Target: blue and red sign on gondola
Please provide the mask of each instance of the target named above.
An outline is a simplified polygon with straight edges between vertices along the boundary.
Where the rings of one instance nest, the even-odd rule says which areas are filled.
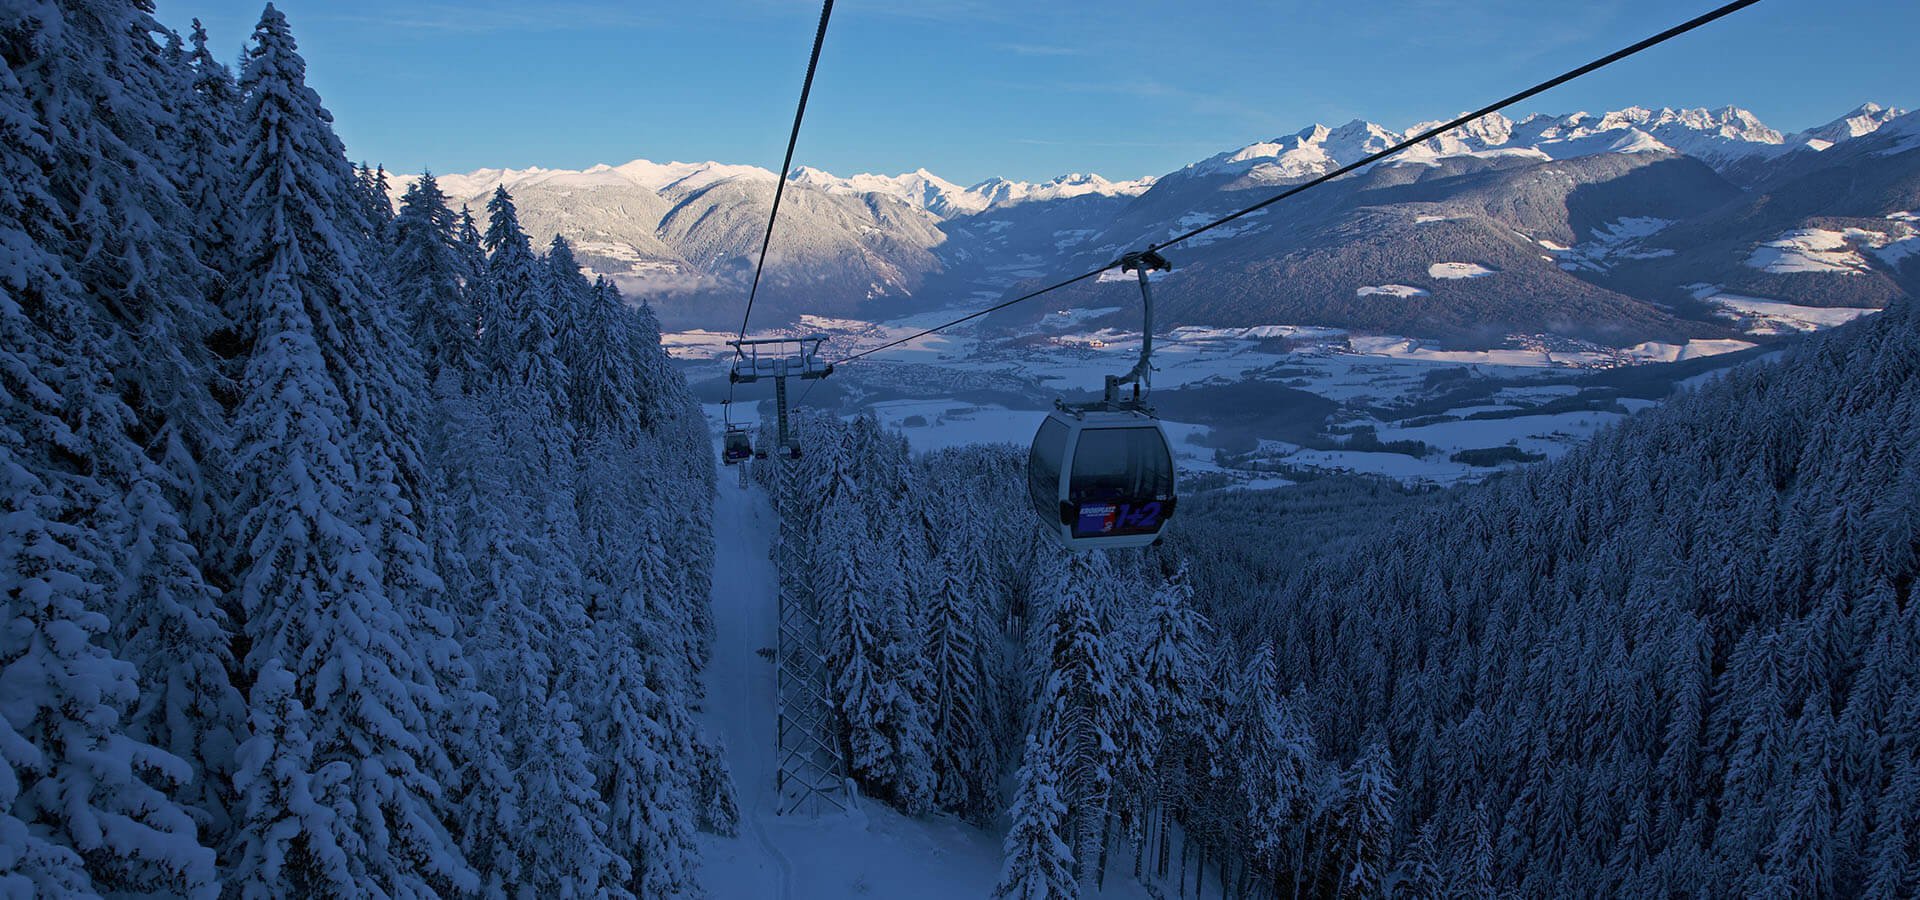
[[[1158,530],[1164,516],[1165,504],[1157,500],[1141,502],[1091,503],[1080,505],[1074,527],[1074,536],[1124,535],[1150,533]]]

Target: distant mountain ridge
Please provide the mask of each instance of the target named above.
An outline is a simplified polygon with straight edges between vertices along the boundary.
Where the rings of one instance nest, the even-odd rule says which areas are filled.
[[[1151,187],[1156,178],[1150,177],[1116,183],[1096,174],[1073,173],[1037,184],[994,177],[965,189],[923,169],[897,176],[863,174],[842,178],[812,167],[800,166],[791,175],[793,182],[840,194],[888,196],[930,212],[944,219],[980,213],[990,208],[1010,206],[1026,202],[1086,196],[1137,196]]]
[[[1631,107],[1598,115],[1582,112],[1560,115],[1533,114],[1517,121],[1495,113],[1409,149],[1393,159],[1396,164],[1428,163],[1453,156],[1528,156],[1545,161],[1616,152],[1665,152],[1692,156],[1718,168],[1747,159],[1776,157],[1800,148],[1823,150],[1845,140],[1868,135],[1907,111],[1868,103],[1825,125],[1787,136],[1763,123],[1751,112],[1733,105],[1717,110]],[[1361,119],[1333,128],[1317,124],[1292,135],[1251,144],[1193,164],[1182,170],[1208,174],[1232,172],[1253,176],[1267,169],[1263,177],[1276,181],[1319,174],[1384,149],[1442,123],[1437,121],[1417,123],[1400,133]]]
[[[1480,344],[1531,328],[1602,341],[1735,335],[1735,322],[1696,299],[1702,286],[1745,290],[1752,271],[1778,301],[1819,306],[1877,306],[1899,293],[1912,257],[1899,247],[1913,229],[1903,173],[1919,167],[1920,116],[1869,102],[1822,126],[1790,134],[1769,127],[1749,111],[1631,107],[1599,114],[1489,116],[1409,150],[1378,168],[1182,246],[1177,262],[1197,297],[1173,307],[1173,324],[1332,324]],[[911,308],[980,303],[1031,280],[1087,266],[1252,201],[1258,194],[1361,159],[1435,124],[1419,122],[1402,132],[1360,119],[1334,128],[1321,125],[1230,149],[1157,177],[1118,181],[1077,173],[1036,184],[997,178],[964,187],[929,171],[841,176],[803,165],[792,172],[760,299],[769,326],[804,313],[880,317]],[[490,169],[438,177],[450,197],[478,206],[497,185],[511,191],[537,240],[562,231],[577,240],[583,264],[650,298],[671,326],[715,325],[733,316],[751,271],[777,175],[756,165],[638,161],[580,169]],[[1798,202],[1792,223],[1768,217],[1761,231],[1715,241],[1712,258],[1695,259],[1694,246],[1655,246],[1690,233],[1685,223],[1756,192],[1763,196],[1778,173],[1815,171],[1836,165],[1888,173],[1886,195],[1871,202]],[[1812,227],[1861,244],[1863,267],[1834,269],[1870,278],[1778,278],[1740,266],[1740,258],[1794,230]],[[1491,277],[1433,280],[1428,271],[1451,262],[1471,263]],[[1396,219],[1381,205],[1417,196],[1429,209]],[[1661,223],[1658,236],[1609,231],[1626,220]],[[1388,240],[1401,226],[1423,224],[1419,242]],[[1874,219],[1833,230],[1814,220],[1834,216]],[[1576,181],[1553,189],[1538,182],[1547,172]],[[1380,298],[1418,299],[1394,309]],[[1359,292],[1385,284],[1412,290]],[[1651,163],[1688,159],[1693,168]]]

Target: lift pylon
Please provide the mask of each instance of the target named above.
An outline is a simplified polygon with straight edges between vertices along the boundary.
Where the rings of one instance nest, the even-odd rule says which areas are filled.
[[[776,708],[776,787],[775,814],[815,816],[851,810],[854,801],[840,735],[825,644],[824,622],[820,599],[808,590],[806,574],[811,568],[810,530],[804,523],[789,520],[799,475],[778,455],[760,475],[782,516],[781,529],[772,551],[778,579],[778,632],[775,650]]]
[[[776,814],[822,814],[851,809],[852,801],[848,771],[838,732],[819,601],[800,588],[809,559],[806,529],[785,522],[773,553],[779,580],[778,637],[775,649],[776,705]],[[737,352],[728,380],[734,385],[774,380],[779,449],[773,456],[771,468],[761,473],[778,505],[783,505],[797,473],[786,471],[782,459],[798,459],[802,453],[791,428],[786,379],[816,380],[829,376],[834,368],[819,355],[825,337],[743,339],[729,342]],[[767,449],[763,440],[753,455],[764,460]]]
[[[777,729],[776,738],[776,813],[783,816],[797,813],[817,815],[833,810],[846,811],[851,805],[845,760],[839,743],[828,662],[822,642],[823,622],[817,598],[798,596],[784,578],[779,597],[779,631],[776,652]],[[775,477],[793,477],[783,473]]]

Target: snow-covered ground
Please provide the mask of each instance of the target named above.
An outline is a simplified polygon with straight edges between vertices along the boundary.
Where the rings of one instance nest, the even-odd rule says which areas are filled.
[[[1749,349],[1757,345],[1749,342],[1732,339],[1697,339],[1679,345],[1660,342],[1645,342],[1628,349],[1627,354],[1639,362],[1670,362],[1714,356]]]
[[[1598,272],[1608,271],[1618,259],[1647,259],[1673,255],[1672,249],[1644,247],[1642,242],[1673,224],[1672,220],[1654,217],[1625,217],[1589,231],[1589,238],[1572,247],[1567,247],[1545,239],[1534,240],[1559,260],[1559,268],[1571,271],[1584,270]]]
[[[1485,277],[1497,274],[1493,270],[1475,263],[1463,262],[1440,262],[1429,265],[1428,276],[1438,279],[1460,279]]]
[[[1554,364],[1553,354],[1545,350],[1525,349],[1469,350],[1452,351],[1435,349],[1424,346],[1419,340],[1393,336],[1354,336],[1351,340],[1351,347],[1356,354],[1437,363],[1469,364],[1526,367],[1546,367]]]
[[[1619,413],[1582,411],[1501,419],[1466,419],[1415,427],[1384,427],[1377,430],[1381,441],[1420,440],[1446,453],[1511,444],[1525,451],[1555,457],[1563,453],[1599,427],[1616,422],[1623,418]]]
[[[1812,307],[1732,294],[1719,293],[1705,299],[1721,307],[1720,314],[1738,323],[1749,334],[1783,334],[1809,332],[1830,328],[1879,311],[1873,308],[1835,307]]]
[[[1871,248],[1883,247],[1888,241],[1887,235],[1855,228],[1840,230],[1810,228],[1789,231],[1779,238],[1756,247],[1746,261],[1746,265],[1772,273],[1821,273],[1862,274],[1871,270],[1869,264],[1857,249],[1856,244]]]
[[[714,526],[716,545],[712,607],[716,630],[714,654],[707,670],[704,724],[725,743],[741,810],[740,834],[734,838],[700,835],[702,885],[715,900],[837,900],[854,897],[973,900],[990,896],[1002,870],[1001,836],[943,815],[920,819],[904,816],[873,800],[859,800],[853,813],[779,816],[774,813],[775,682],[772,663],[756,652],[777,642],[777,592],[769,548],[778,523],[759,488],[740,488],[731,477],[722,479],[716,502]],[[1129,878],[1111,876],[1101,896],[1142,900],[1149,895]]]
[[[1311,325],[1271,324],[1234,327],[1182,326],[1155,338],[1153,386],[1164,390],[1213,379],[1238,379],[1250,372],[1284,364],[1317,367],[1334,356],[1391,365],[1402,362],[1421,368],[1438,364],[1510,367],[1509,375],[1545,368],[1603,368],[1629,363],[1695,358],[1745,349],[1752,345],[1741,341],[1699,340],[1684,344],[1649,343],[1624,351],[1601,349],[1549,349],[1527,340],[1503,349],[1455,351],[1432,348],[1424,341],[1395,335],[1351,333],[1343,329]],[[1096,389],[1104,376],[1129,369],[1140,349],[1139,333],[1115,328],[1081,329],[1082,322],[1114,310],[1074,308],[1050,312],[1038,332],[1046,343],[1008,347],[983,344],[975,335],[975,321],[889,348],[878,363],[925,363],[960,372],[997,373],[1037,381],[1055,391]],[[800,327],[776,330],[779,335],[826,334],[823,353],[831,359],[853,355],[952,319],[958,310],[926,312],[882,323],[807,317]],[[715,373],[723,373],[732,335],[708,331],[672,332],[663,339],[678,359],[716,359]],[[1406,298],[1425,291],[1406,285],[1374,286],[1384,300]],[[1276,346],[1277,338],[1291,342],[1291,346]]]
[[[1403,299],[1429,295],[1428,290],[1412,286],[1396,284],[1362,286],[1356,289],[1356,295],[1361,297],[1372,296],[1381,296],[1399,298]]]
[[[872,410],[883,426],[902,431],[916,451],[922,452],[971,444],[1003,442],[1024,445],[1030,442],[1045,412],[1038,410],[1014,410],[995,405],[975,405],[947,399],[890,401],[873,404]]]
[[[872,404],[871,410],[883,426],[899,430],[918,453],[973,444],[1008,443],[1023,446],[1029,445],[1047,410],[1017,410],[991,404],[974,405],[946,399],[888,401]],[[1164,420],[1162,425],[1172,443],[1177,465],[1182,471],[1215,470],[1212,451],[1197,443],[1211,430],[1205,426]]]
[[[865,896],[883,897],[976,898],[989,895],[1000,871],[1000,838],[947,817],[913,820],[867,800],[849,814],[776,816],[774,812],[775,681],[772,662],[756,653],[777,643],[777,587],[768,552],[778,522],[758,488],[742,488],[723,478],[716,504],[713,612],[717,631],[713,658],[707,670],[706,726],[723,737],[738,794],[742,820],[739,837],[701,836],[703,884],[715,900],[771,898],[803,900]]]
[[[1593,433],[1626,417],[1616,412],[1580,411],[1490,419],[1467,419],[1408,427],[1386,425],[1376,429],[1378,439],[1387,442],[1412,440],[1425,442],[1431,448],[1423,458],[1391,452],[1304,448],[1282,442],[1262,442],[1268,458],[1297,466],[1384,476],[1407,481],[1447,485],[1481,479],[1498,469],[1452,461],[1453,452],[1509,446],[1550,459],[1559,457],[1591,437]],[[1455,414],[1500,410],[1512,411],[1513,407],[1486,407],[1451,412]],[[1235,487],[1252,488],[1262,485],[1259,479]],[[1633,400],[1630,407],[1645,408],[1650,402]]]
[[[1913,211],[1900,211],[1885,216],[1892,229],[1887,242],[1874,251],[1881,260],[1891,266],[1899,267],[1909,260],[1920,256],[1920,226],[1920,216]]]

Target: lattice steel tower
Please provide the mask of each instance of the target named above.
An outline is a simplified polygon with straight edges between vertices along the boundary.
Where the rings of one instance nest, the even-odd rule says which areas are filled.
[[[781,815],[849,809],[852,805],[846,763],[837,731],[818,598],[796,587],[804,584],[811,557],[809,530],[791,519],[790,492],[799,489],[787,461],[800,459],[801,447],[790,431],[786,385],[788,376],[808,380],[825,378],[833,369],[819,359],[820,337],[732,341],[738,354],[729,380],[737,384],[772,378],[776,388],[778,446],[769,453],[768,489],[781,516],[780,531],[773,553],[778,578],[779,630],[775,655],[776,677],[776,812]],[[763,355],[763,347],[792,343],[798,351],[789,355],[785,346]]]

